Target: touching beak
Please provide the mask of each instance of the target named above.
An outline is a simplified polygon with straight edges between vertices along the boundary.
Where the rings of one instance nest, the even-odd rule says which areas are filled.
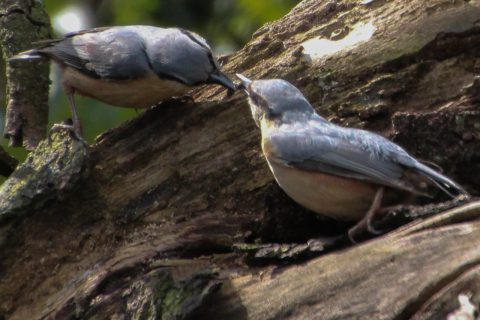
[[[251,80],[241,74],[237,73],[236,76],[240,81],[240,85],[238,85],[238,89],[243,89],[248,95],[249,93],[249,86],[252,82]]]
[[[230,91],[234,91],[237,89],[233,82],[225,75],[219,71],[215,71],[214,73],[210,74],[208,82],[213,83],[215,83],[221,85],[225,87]]]

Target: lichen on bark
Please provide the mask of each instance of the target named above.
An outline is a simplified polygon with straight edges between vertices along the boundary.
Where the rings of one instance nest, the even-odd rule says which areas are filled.
[[[28,157],[0,187],[0,221],[16,216],[22,215],[40,209],[43,204],[52,199],[57,199],[65,192],[74,188],[78,182],[87,174],[87,162],[88,150],[84,144],[72,138],[66,133],[57,133],[53,135],[51,140],[44,140],[38,146]]]

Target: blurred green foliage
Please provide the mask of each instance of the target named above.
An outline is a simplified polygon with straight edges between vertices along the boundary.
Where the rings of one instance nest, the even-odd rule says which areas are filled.
[[[232,51],[242,46],[250,37],[253,32],[265,23],[279,18],[286,14],[300,0],[167,0],[76,0],[65,1],[51,0],[43,0],[48,11],[53,18],[67,8],[77,7],[82,9],[87,13],[90,26],[120,25],[141,24],[163,26],[178,26],[197,32],[206,38],[212,46],[226,52]]]
[[[58,37],[66,30],[58,30],[58,21],[60,16],[73,12],[80,13],[82,28],[98,26],[140,24],[162,26],[177,26],[194,31],[205,37],[212,46],[217,54],[232,52],[242,46],[250,39],[253,32],[266,22],[279,18],[286,14],[300,0],[145,0],[71,0],[67,1],[49,0],[44,0],[45,7],[52,20]],[[131,109],[112,107],[90,99],[76,96],[77,103],[86,139],[91,143],[98,134],[115,126],[136,115],[136,111]],[[70,117],[70,112],[65,96],[59,87],[55,69],[51,75],[53,83],[50,98],[50,125]],[[13,149],[8,148],[9,152],[22,161],[26,157],[26,152],[20,148]],[[4,108],[3,108],[0,121],[3,125]],[[0,143],[5,147],[7,142],[4,138]],[[72,20],[71,14],[66,20]]]

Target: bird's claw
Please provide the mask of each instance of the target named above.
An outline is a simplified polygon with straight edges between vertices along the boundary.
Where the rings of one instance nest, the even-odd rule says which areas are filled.
[[[358,243],[355,239],[355,236],[359,233],[359,229],[356,224],[355,226],[349,229],[348,232],[348,237],[349,241],[353,244],[357,244]]]
[[[374,235],[379,235],[383,233],[383,231],[376,228],[375,228],[371,222],[370,220],[367,224],[366,228],[368,232]]]
[[[358,241],[354,239],[360,234],[366,231],[370,234],[373,235],[379,235],[383,233],[383,231],[378,229],[374,227],[371,220],[369,219],[363,219],[356,224],[348,230],[348,237],[350,241],[354,244],[358,243]]]

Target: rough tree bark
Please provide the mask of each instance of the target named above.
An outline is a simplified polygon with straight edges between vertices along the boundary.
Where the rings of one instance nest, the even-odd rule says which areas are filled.
[[[480,236],[480,202],[457,206],[458,202],[413,209],[411,215],[443,211],[431,218],[422,218],[393,232],[360,245],[324,248],[322,240],[306,241],[344,231],[347,226],[321,219],[290,201],[274,182],[259,149],[259,132],[254,126],[244,97],[240,93],[228,98],[221,89],[209,87],[194,91],[195,103],[167,101],[122,126],[103,134],[87,154],[82,145],[63,134],[54,135],[51,143],[43,142],[0,189],[1,252],[0,317],[7,319],[324,319],[441,319],[458,308],[457,295],[468,294],[473,305],[480,302],[479,288]],[[375,130],[394,139],[418,157],[439,163],[445,171],[475,195],[480,191],[480,112],[478,108],[480,82],[476,76],[480,63],[480,1],[447,0],[339,1],[305,0],[279,21],[263,26],[242,50],[224,59],[226,70],[257,78],[283,77],[297,85],[322,114],[341,124]],[[277,246],[262,243],[284,243]]]
[[[30,150],[36,147],[41,140],[45,138],[48,115],[48,88],[49,84],[48,71],[48,61],[14,61],[6,63],[7,75],[7,103],[6,122],[4,132],[4,136],[9,139],[11,146],[23,146]],[[0,43],[3,55],[6,60],[22,51],[32,48],[33,42],[50,38],[52,33],[48,16],[41,1],[25,0],[0,0]]]

